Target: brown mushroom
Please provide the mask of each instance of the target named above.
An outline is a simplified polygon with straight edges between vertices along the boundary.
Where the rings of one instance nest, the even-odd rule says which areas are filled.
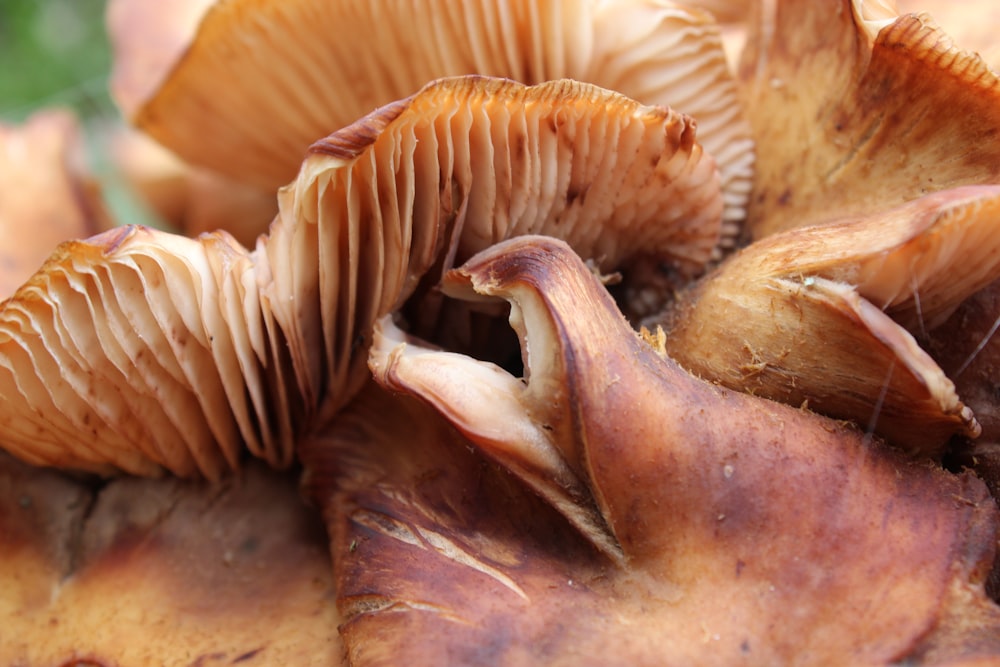
[[[979,663],[997,658],[1000,614],[982,590],[996,547],[996,509],[977,479],[904,459],[870,434],[819,416],[697,382],[664,356],[662,335],[635,336],[592,274],[622,268],[627,283],[654,284],[659,299],[673,271],[686,280],[699,272],[737,210],[720,199],[711,159],[702,157],[689,117],[628,103],[605,91],[565,82],[527,89],[505,82],[466,79],[440,82],[313,145],[297,180],[284,191],[274,233],[248,252],[223,233],[192,240],[131,228],[66,247],[2,310],[0,420],[18,452],[36,461],[96,470],[220,476],[241,464],[242,444],[274,466],[288,466],[298,445],[308,468],[308,488],[327,513],[349,656],[355,662],[581,662],[745,661]],[[913,256],[898,247],[927,239],[896,219],[888,242],[870,225],[812,229],[808,249],[832,274],[803,278],[887,325],[897,352],[913,341],[866,299],[920,325],[943,319],[952,306],[939,271],[920,272],[916,289],[877,260]],[[478,354],[471,321],[482,308],[494,314],[510,299],[529,374],[523,381],[496,366],[426,346],[413,333],[443,341],[442,326]],[[538,3],[517,6],[532,27],[527,69],[538,69],[568,41],[535,39],[549,25],[588,36]],[[659,37],[652,15],[675,16],[664,2],[597,3],[609,25]],[[410,334],[382,320],[372,360],[380,382],[429,402],[452,423],[408,399],[389,398],[367,382],[364,366],[373,320],[395,310]],[[640,152],[630,164],[591,161],[595,128],[619,128]],[[452,265],[514,232],[563,234],[592,264],[586,268],[561,244],[533,238],[495,249],[449,274]],[[527,169],[517,148],[533,141],[574,158],[566,170]],[[875,259],[831,261],[819,239],[883,242]],[[952,392],[901,400],[933,403],[971,434],[974,424]],[[579,173],[652,183],[638,195],[593,178],[578,188]],[[772,251],[764,265],[788,259],[778,236],[726,266]],[[604,126],[579,108],[600,99],[619,111]],[[690,219],[687,227],[653,228],[649,211]],[[457,308],[436,290],[443,274],[446,288],[475,302]],[[610,58],[611,65],[641,79],[657,71]],[[970,262],[959,275],[962,291],[984,278]],[[313,112],[266,87],[290,115]],[[569,224],[595,212],[607,230]],[[541,204],[511,187],[520,173]],[[885,20],[868,5],[858,5],[862,22]],[[931,361],[912,386],[941,375]],[[936,245],[928,255],[947,264],[955,255]],[[252,650],[226,654],[243,663],[265,654]],[[943,229],[969,219],[967,201]],[[627,306],[641,312],[645,301],[627,292]],[[695,203],[677,198],[688,186],[695,190]],[[934,229],[942,217],[914,217]],[[711,47],[698,57],[715,63]]]
[[[141,63],[162,58],[159,41],[177,42],[171,22],[160,36],[159,19],[134,0],[117,0],[109,6],[109,26],[116,53],[112,89],[126,117],[189,162],[271,191],[292,179],[309,144],[380,106],[411,95],[431,80],[448,76],[478,74],[511,78],[527,85],[565,77],[590,82],[649,104],[668,106],[698,118],[704,147],[719,163],[726,206],[725,238],[734,238],[744,217],[753,169],[753,144],[722,49],[718,28],[710,14],[659,0],[570,0],[519,0],[507,3],[415,3],[246,0],[214,3],[206,12],[201,1],[193,2],[203,14],[185,49],[168,49],[170,68],[163,62],[151,78]]]
[[[364,381],[371,324],[409,299],[425,310],[414,329],[425,331],[441,322],[429,317],[436,298],[433,288],[443,271],[500,238],[542,232],[563,236],[603,271],[644,259],[692,276],[709,260],[719,239],[722,201],[715,164],[696,143],[691,119],[666,109],[642,106],[618,94],[568,80],[528,88],[512,81],[471,77],[436,81],[414,97],[394,103],[313,145],[297,180],[280,194],[280,212],[268,236],[250,253],[222,232],[194,240],[148,229],[126,228],[62,247],[0,311],[0,413],[6,448],[29,462],[107,472],[111,466],[136,474],[155,474],[162,468],[179,475],[217,478],[238,466],[243,448],[281,468],[293,462],[295,434],[337,412]]]
[[[857,430],[813,414],[695,380],[630,328],[599,281],[564,243],[526,236],[489,248],[447,276],[444,289],[452,296],[507,299],[526,359],[523,381],[491,364],[429,347],[383,321],[370,358],[376,379],[390,389],[419,397],[454,426],[429,418],[426,408],[369,390],[328,430],[303,447],[310,492],[322,503],[330,530],[344,637],[352,665],[386,665],[400,660],[425,664],[701,664],[710,663],[887,664],[913,659],[929,665],[999,655],[1000,609],[986,598],[982,585],[996,550],[997,511],[981,482],[968,473],[957,477],[927,464],[910,462]],[[553,512],[508,473],[555,501]]]
[[[926,12],[963,49],[976,52],[994,71],[1000,71],[1000,44],[997,43],[995,27],[1000,21],[1000,7],[989,0],[967,0],[961,3],[949,2],[945,0],[895,0],[900,14]]]
[[[211,487],[172,480],[119,479],[101,485],[65,478],[54,472],[29,468],[0,453],[0,628],[0,663],[7,665],[181,665],[221,663],[247,665],[289,664],[320,667],[340,664],[341,655],[328,554],[320,521],[300,501],[293,480],[250,464],[242,475]]]
[[[744,97],[758,147],[757,175],[747,223],[754,239],[785,229],[889,208],[928,193],[962,185],[997,182],[1000,177],[1000,81],[978,56],[961,50],[926,14],[897,16],[889,3],[840,0],[819,5],[803,0],[780,0],[759,4],[758,20],[754,23],[740,69]]]
[[[969,186],[928,195],[886,212],[792,230],[753,243],[679,296],[663,319],[666,352],[695,374],[728,386],[858,423],[908,450],[939,456],[951,434],[978,435],[979,426],[943,371],[915,340],[943,322],[965,299],[998,278],[1000,186]]]
[[[294,185],[280,192],[280,213],[261,252],[262,296],[287,335],[301,393],[311,402],[327,401],[326,410],[337,410],[351,392],[330,393],[325,387],[357,387],[367,374],[363,360],[372,321],[411,300],[413,329],[425,333],[440,324],[435,287],[444,271],[498,240],[524,234],[544,233],[564,238],[605,273],[645,260],[687,276],[697,275],[713,254],[720,237],[721,198],[713,161],[697,145],[691,119],[663,108],[642,106],[617,94],[578,82],[560,81],[529,87],[507,80],[467,77],[436,82],[411,99],[389,106],[313,145]]]

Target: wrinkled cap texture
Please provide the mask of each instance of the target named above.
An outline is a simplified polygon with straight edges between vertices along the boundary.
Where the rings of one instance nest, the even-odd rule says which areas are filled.
[[[562,242],[525,236],[489,249],[449,276],[445,289],[452,295],[505,298],[525,353],[525,381],[473,358],[427,347],[384,322],[370,360],[378,383],[423,401],[424,405],[368,388],[332,428],[303,447],[308,492],[323,508],[330,531],[345,643],[353,664],[388,664],[401,658],[423,663],[504,664],[704,664],[708,643],[713,661],[880,664],[910,659],[927,664],[996,656],[1000,612],[982,590],[995,550],[997,512],[983,484],[970,474],[954,476],[934,466],[904,460],[863,433],[814,414],[720,388],[691,377],[627,324],[598,280]],[[531,471],[558,469],[566,476],[532,477]],[[551,501],[571,498],[576,508]]]
[[[56,472],[29,468],[0,453],[0,623],[3,627],[0,660],[4,665],[144,665],[178,665],[224,663],[247,665],[291,664],[324,667],[340,664],[342,649],[337,632],[338,616],[329,602],[333,587],[322,526],[313,512],[302,505],[293,480],[253,464],[243,474],[212,487],[173,480],[118,479],[101,485],[67,478]]]

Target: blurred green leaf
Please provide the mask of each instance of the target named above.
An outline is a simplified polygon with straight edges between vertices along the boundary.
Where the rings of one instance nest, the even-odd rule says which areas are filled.
[[[84,118],[116,114],[107,91],[110,54],[104,27],[104,0],[1,0],[0,5],[0,120],[10,123],[22,120],[38,108],[48,106],[64,106],[72,108]]]

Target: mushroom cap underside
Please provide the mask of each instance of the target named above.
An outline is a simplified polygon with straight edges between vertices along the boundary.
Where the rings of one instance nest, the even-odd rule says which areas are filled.
[[[703,11],[661,0],[468,2],[403,3],[247,0],[214,3],[206,10],[202,1],[188,2],[179,17],[163,24],[137,19],[134,0],[119,0],[111,5],[110,24],[117,65],[111,85],[127,118],[188,161],[270,190],[293,179],[302,155],[313,141],[385,104],[411,95],[432,79],[473,74],[510,78],[529,85],[568,77],[617,91],[646,104],[669,106],[697,118],[706,147],[719,164],[725,201],[725,239],[733,241],[743,220],[753,172],[753,144],[713,18]],[[160,62],[163,51],[148,46],[180,40],[174,23],[188,25],[190,43],[174,49],[170,67]],[[150,61],[156,62],[157,77],[149,77]]]
[[[445,325],[435,316],[436,282],[454,263],[502,238],[534,232],[561,235],[605,272],[646,257],[685,276],[696,274],[710,258],[720,235],[722,202],[716,166],[697,143],[690,118],[666,109],[643,106],[616,93],[578,82],[560,81],[529,88],[508,80],[467,77],[435,82],[413,97],[390,105],[313,145],[296,181],[281,192],[279,216],[251,252],[222,232],[191,239],[147,229],[123,228],[60,248],[37,274],[0,310],[0,360],[6,447],[33,463],[150,474],[165,469],[181,475],[216,478],[239,466],[244,448],[275,466],[288,466],[293,459],[295,435],[336,413],[364,380],[367,343],[373,321],[409,301],[420,304],[415,329]]]

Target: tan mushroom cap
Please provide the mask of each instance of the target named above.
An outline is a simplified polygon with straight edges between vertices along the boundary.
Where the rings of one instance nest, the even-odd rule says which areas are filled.
[[[0,126],[0,298],[6,298],[36,270],[56,245],[67,240],[89,236],[110,224],[96,186],[83,171],[81,164],[82,146],[77,120],[67,111],[51,110],[37,113],[20,126]]]
[[[958,392],[974,411],[983,428],[981,440],[994,446],[1000,442],[1000,404],[997,400],[997,388],[1000,384],[1000,338],[997,333],[1000,310],[1000,281],[996,281],[965,300],[945,322],[928,332],[925,347],[954,381]]]
[[[272,407],[283,398],[279,357],[272,351],[247,251],[221,233],[197,241],[153,230],[123,227],[85,241],[66,244],[2,308],[0,343],[4,401],[0,411],[6,447],[30,463],[107,471],[109,465],[134,474],[155,474],[161,466],[180,476],[203,475],[213,479],[238,466],[244,445],[276,467],[291,462],[289,414],[292,403],[277,411]]]
[[[339,665],[342,654],[326,540],[316,514],[304,506],[292,481],[251,465],[242,476],[212,487],[169,480],[119,479],[99,488],[17,463],[0,453],[0,625],[3,629],[0,663],[7,665],[176,665],[224,663],[247,665],[297,665],[320,667]]]
[[[178,475],[216,478],[239,465],[243,447],[279,468],[293,462],[295,436],[342,407],[367,376],[366,357],[373,322],[414,296],[429,326],[449,324],[433,314],[435,286],[443,272],[481,248],[516,234],[547,233],[564,237],[603,272],[646,257],[686,275],[696,274],[711,256],[719,237],[722,201],[715,164],[696,143],[691,119],[663,108],[643,106],[616,93],[568,80],[528,88],[512,81],[470,77],[435,82],[414,97],[386,107],[314,145],[297,181],[281,192],[279,216],[252,253],[221,232],[194,240],[148,229],[124,228],[62,247],[0,311],[0,414],[4,446],[29,462],[106,471],[111,467],[147,475],[166,469]]]
[[[188,49],[191,36],[216,0],[175,0],[154,5],[130,0],[109,0],[106,9],[107,29],[116,53],[127,54],[127,57],[116,57],[113,62],[112,89],[116,100],[123,109],[135,109],[156,92]]]
[[[752,33],[741,66],[743,91],[758,147],[757,176],[747,224],[755,239],[785,229],[894,206],[928,193],[965,184],[987,183],[1000,181],[1000,80],[977,55],[962,50],[926,14],[895,16],[892,4],[844,0],[819,4],[801,0],[779,0],[761,6],[774,9],[760,17]]]
[[[523,381],[490,364],[400,338],[386,319],[371,356],[376,379],[402,398],[367,390],[333,427],[302,448],[311,491],[323,506],[331,536],[343,633],[352,664],[386,664],[391,659],[421,663],[586,665],[611,664],[887,664],[917,655],[945,661],[997,656],[1000,610],[984,596],[983,581],[995,553],[997,513],[982,484],[968,473],[957,477],[932,466],[907,461],[857,430],[807,412],[720,388],[690,376],[634,333],[590,270],[564,244],[550,239],[524,236],[488,249],[448,276],[444,289],[463,298],[508,300],[526,361]],[[579,510],[597,517],[604,533],[596,537],[570,515],[566,523],[542,506],[536,493],[514,483],[526,470],[551,471],[555,465],[571,470],[583,492]],[[542,497],[569,497],[561,476],[536,477],[552,491]],[[452,429],[409,398],[420,398],[451,423]],[[605,557],[608,537],[625,558]]]
[[[890,211],[783,232],[751,244],[677,299],[666,319],[665,350],[693,373],[731,387],[853,421],[908,450],[939,455],[950,434],[979,435],[979,426],[940,367],[916,342],[952,313],[964,300],[1000,276],[1000,233],[1000,186],[969,186],[927,195]]]
[[[434,287],[444,271],[493,243],[518,235],[545,234],[563,238],[605,273],[651,257],[686,276],[696,275],[711,257],[719,238],[722,203],[714,164],[695,141],[694,124],[685,116],[657,107],[646,107],[610,91],[568,80],[527,87],[509,80],[467,77],[439,81],[408,100],[389,106],[313,145],[295,183],[280,193],[280,211],[264,250],[268,283],[261,294],[286,332],[302,393],[311,402],[324,398],[324,384],[338,388],[357,384],[362,378],[371,322],[398,307],[416,290],[432,304]],[[333,396],[330,409],[343,405],[342,397]]]
[[[702,130],[703,144],[719,163],[726,200],[727,235],[733,235],[743,219],[753,170],[753,144],[721,46],[718,27],[708,14],[660,0],[519,0],[509,3],[440,1],[420,3],[242,0],[216,3],[204,15],[186,51],[177,53],[171,72],[154,91],[134,82],[132,54],[146,55],[147,43],[136,39],[128,21],[110,21],[117,63],[112,87],[126,117],[188,161],[270,190],[292,180],[304,152],[313,141],[392,101],[411,95],[432,79],[476,73],[509,78],[528,84],[570,77],[620,92],[645,104],[669,106],[696,118]],[[111,15],[138,13],[135,0],[117,0]],[[153,16],[139,33],[157,31]]]

